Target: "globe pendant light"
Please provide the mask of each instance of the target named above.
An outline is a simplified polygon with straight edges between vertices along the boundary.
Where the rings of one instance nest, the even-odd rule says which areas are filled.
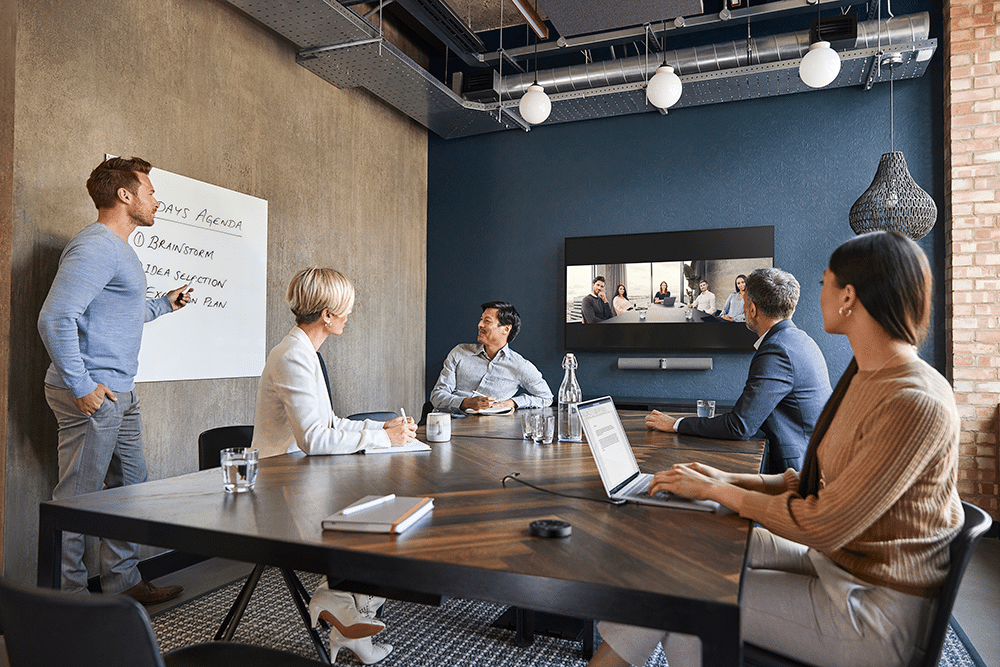
[[[537,57],[537,47],[538,39],[536,35],[535,44],[535,74],[534,81],[519,101],[518,107],[521,117],[530,124],[534,125],[542,123],[549,117],[551,110],[551,102],[543,87],[538,84],[537,79],[538,62]],[[537,0],[535,6],[537,14]]]
[[[808,53],[803,57],[799,67],[799,75],[804,84],[812,88],[822,88],[833,82],[837,77],[841,68],[841,62],[839,54],[831,48],[830,42],[822,40],[810,45]]]
[[[902,153],[894,151],[894,107],[892,70],[894,65],[902,61],[900,54],[891,54],[880,60],[883,66],[888,64],[890,71],[890,152],[882,155],[874,178],[870,186],[858,199],[850,209],[849,220],[852,230],[857,234],[883,230],[900,232],[915,240],[919,239],[929,233],[937,220],[937,207],[931,196],[918,186],[911,176]]]
[[[647,101],[655,107],[661,109],[666,109],[676,104],[682,93],[682,82],[672,67],[666,64],[666,32],[664,19],[664,28],[663,61],[648,82],[646,88]],[[646,33],[646,51],[648,64],[649,46],[649,28],[647,24]]]
[[[820,2],[816,2],[817,6],[816,35],[817,41],[811,44],[807,53],[801,60],[799,70],[800,79],[810,88],[822,88],[833,82],[837,77],[841,68],[841,62],[839,54],[832,48],[830,42],[822,39]]]
[[[537,81],[530,86],[520,100],[518,106],[520,114],[525,121],[531,124],[539,124],[543,122],[549,117],[551,110],[551,101],[542,86],[538,85]]]
[[[647,86],[646,93],[648,101],[654,106],[661,109],[665,109],[674,105],[680,98],[682,91],[682,82],[671,66],[664,64],[659,66]]]

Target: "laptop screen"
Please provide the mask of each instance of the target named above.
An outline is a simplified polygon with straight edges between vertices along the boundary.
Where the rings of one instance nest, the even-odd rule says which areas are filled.
[[[579,403],[579,411],[582,424],[605,487],[609,494],[627,480],[640,471],[613,402],[610,396]]]

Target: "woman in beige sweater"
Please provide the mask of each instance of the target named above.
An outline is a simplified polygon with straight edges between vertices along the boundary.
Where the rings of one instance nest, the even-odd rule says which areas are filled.
[[[665,489],[689,497],[716,501],[759,523],[751,537],[741,599],[741,627],[743,640],[815,665],[906,665],[920,648],[934,598],[948,571],[948,544],[961,528],[963,513],[956,488],[959,422],[951,387],[939,373],[917,357],[915,346],[924,336],[929,318],[931,277],[927,259],[916,243],[899,234],[879,232],[853,238],[834,251],[823,277],[821,303],[825,331],[847,336],[855,356],[818,421],[801,475],[790,469],[781,475],[730,474],[698,463],[677,465],[656,475],[651,492]],[[605,640],[590,664],[603,667],[643,663],[661,641],[670,667],[700,664],[700,643],[696,637],[608,623],[599,624]]]

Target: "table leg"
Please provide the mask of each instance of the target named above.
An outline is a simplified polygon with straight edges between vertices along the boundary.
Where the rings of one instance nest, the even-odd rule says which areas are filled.
[[[40,504],[39,509],[39,520],[37,578],[37,583],[39,587],[59,590],[61,586],[61,566],[62,532],[55,521],[49,516],[50,512],[45,504]]]
[[[739,607],[734,607],[732,611],[721,613],[717,625],[710,632],[700,636],[702,644],[702,667],[722,667],[742,664],[742,643],[740,627]]]
[[[307,601],[303,597],[300,583],[297,577],[292,570],[285,568],[281,568],[281,572],[285,580],[294,603],[300,615],[310,637],[323,664],[331,664],[330,658],[327,653],[322,643],[322,641],[317,631],[312,625]]]

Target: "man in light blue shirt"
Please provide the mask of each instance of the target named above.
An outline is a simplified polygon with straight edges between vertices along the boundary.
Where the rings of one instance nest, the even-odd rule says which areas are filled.
[[[147,283],[141,262],[127,241],[134,228],[152,226],[158,205],[148,174],[152,165],[141,159],[110,158],[94,169],[86,185],[98,211],[97,221],[80,231],[64,249],[53,284],[39,314],[38,329],[52,362],[45,375],[45,395],[57,419],[59,480],[53,492],[53,500],[146,481],[147,474],[143,451],[141,417],[134,383],[144,322],[185,306],[191,299],[186,285],[154,300],[146,300]],[[180,586],[158,588],[140,577],[136,544],[103,539],[99,550],[103,593],[123,593],[147,605],[173,598],[181,592]],[[73,592],[86,591],[88,574],[84,561],[84,536],[65,532],[63,538],[62,587]]]
[[[520,329],[520,318],[515,308],[507,302],[495,301],[482,304],[483,313],[478,326],[478,344],[460,344],[451,351],[445,361],[440,376],[431,393],[430,400],[435,409],[457,412],[470,410],[477,411],[508,408],[545,407],[551,406],[553,395],[541,374],[534,365],[509,347]],[[520,388],[525,393],[518,394]]]

